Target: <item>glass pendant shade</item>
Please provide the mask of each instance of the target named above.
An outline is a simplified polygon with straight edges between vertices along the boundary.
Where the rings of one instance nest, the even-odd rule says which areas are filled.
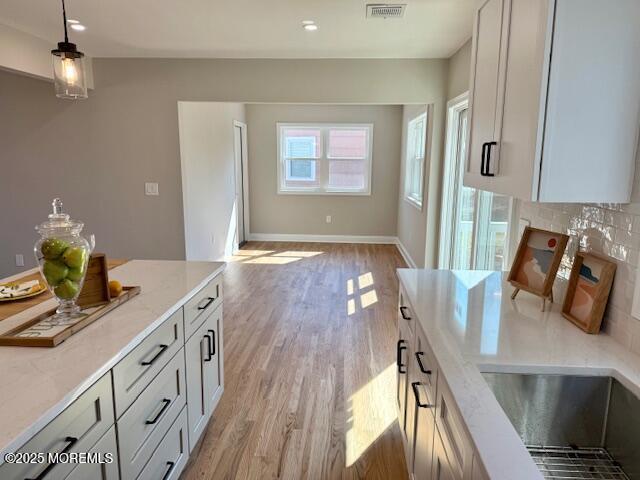
[[[83,99],[88,97],[84,61],[84,54],[76,50],[76,45],[66,42],[60,42],[57,49],[51,51],[53,60],[55,92],[57,97],[67,99]]]

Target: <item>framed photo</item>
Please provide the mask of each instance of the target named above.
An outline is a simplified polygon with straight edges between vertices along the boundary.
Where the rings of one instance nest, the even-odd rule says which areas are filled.
[[[553,302],[552,287],[569,238],[564,234],[538,229],[527,226],[525,228],[507,279],[516,289],[513,294],[512,299],[522,290],[532,293],[543,298],[543,311],[545,305],[544,301],[548,298]]]
[[[610,258],[590,253],[578,252],[575,257],[562,310],[563,316],[586,332],[592,334],[599,333],[605,309],[611,289],[617,265]]]

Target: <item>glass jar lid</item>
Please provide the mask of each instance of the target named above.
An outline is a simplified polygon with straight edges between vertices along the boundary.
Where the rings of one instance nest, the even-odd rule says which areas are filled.
[[[48,220],[35,227],[39,234],[43,236],[50,236],[54,234],[64,235],[65,234],[79,234],[84,225],[82,222],[78,222],[71,220],[68,214],[63,213],[63,204],[60,198],[55,198],[52,202],[52,213],[48,215]]]

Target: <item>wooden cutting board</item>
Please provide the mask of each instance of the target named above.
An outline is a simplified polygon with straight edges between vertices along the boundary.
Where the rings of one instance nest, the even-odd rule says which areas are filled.
[[[16,300],[11,302],[4,302],[0,303],[0,321],[10,317],[39,304],[52,298],[54,296],[48,291],[37,296],[20,300]],[[37,279],[43,281],[39,272],[31,273],[13,281],[23,282]],[[108,259],[107,261],[108,269],[110,270],[127,262],[129,260],[117,259]]]

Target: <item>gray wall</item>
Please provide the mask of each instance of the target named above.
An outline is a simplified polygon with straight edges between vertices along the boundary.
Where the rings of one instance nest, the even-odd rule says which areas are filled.
[[[250,104],[245,108],[248,127],[251,233],[305,234],[326,235],[396,235],[401,136],[402,108],[398,106],[258,104]],[[277,195],[277,143],[276,122],[307,122],[374,123],[373,144],[372,192],[370,196]],[[328,215],[332,215],[332,223],[327,224],[324,218]]]
[[[235,168],[234,121],[245,122],[245,105],[240,103],[216,102],[179,102],[178,111],[179,116],[180,148],[184,213],[184,226],[186,259],[204,261],[219,260],[228,255],[232,255],[236,229],[237,210],[234,185],[235,181]]]
[[[469,82],[472,40],[470,38],[449,60],[447,97],[449,100],[469,90]]]
[[[5,206],[0,214],[0,275],[7,275],[23,269],[14,265],[14,253],[24,253],[28,266],[33,265],[31,250],[36,237],[33,227],[47,216],[51,199],[57,195],[64,199],[66,208],[73,216],[86,222],[86,231],[96,233],[98,249],[113,257],[179,259],[185,256],[177,110],[177,100],[194,101],[349,103],[424,103],[443,96],[448,60],[179,60],[157,59],[94,59],[95,89],[86,101],[72,102],[55,99],[50,83],[0,71],[0,166],[0,204]],[[160,197],[144,197],[144,181],[159,181]]]

